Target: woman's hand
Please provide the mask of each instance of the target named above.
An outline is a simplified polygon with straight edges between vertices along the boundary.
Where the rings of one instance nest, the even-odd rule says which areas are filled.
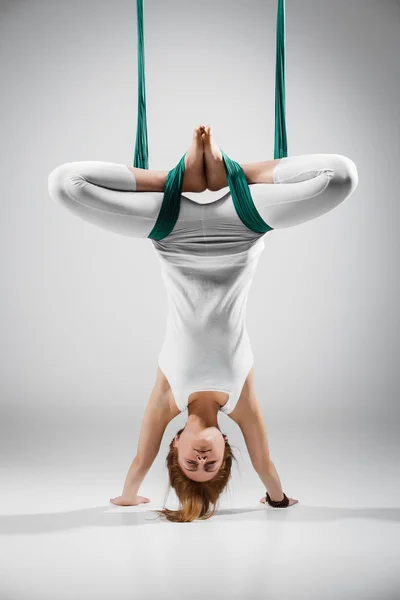
[[[110,502],[116,505],[123,506],[135,506],[139,504],[150,502],[150,499],[146,497],[140,496],[137,493],[144,478],[150,467],[150,463],[143,467],[143,463],[136,455],[129,469],[123,488],[122,495],[114,498],[110,498]]]
[[[142,496],[124,494],[114,498],[110,498],[110,501],[114,504],[121,506],[135,506],[144,503],[150,502],[150,499]]]
[[[291,498],[289,498],[289,503],[287,508],[293,505],[294,504],[298,503],[298,500]],[[267,503],[266,498],[266,496],[262,497],[260,501],[262,503],[268,504],[266,505],[271,506]]]

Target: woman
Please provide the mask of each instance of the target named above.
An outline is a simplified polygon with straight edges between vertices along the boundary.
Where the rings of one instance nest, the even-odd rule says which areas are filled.
[[[214,514],[219,497],[230,479],[233,455],[227,436],[220,432],[217,416],[221,410],[238,424],[242,432],[254,467],[268,493],[260,500],[276,507],[291,506],[299,501],[285,495],[277,472],[271,459],[265,425],[254,388],[253,355],[245,323],[245,312],[249,288],[264,244],[263,235],[249,230],[238,217],[228,188],[225,195],[204,205],[182,194],[178,220],[172,232],[163,240],[150,239],[159,261],[170,308],[164,341],[159,357],[156,380],[144,414],[136,456],[127,474],[122,495],[111,499],[114,504],[126,506],[149,502],[148,498],[137,495],[140,485],[158,453],[165,429],[170,421],[182,411],[189,410],[185,428],[179,430],[170,444],[166,461],[170,483],[180,501],[179,511],[163,510],[158,512],[169,520],[182,522],[209,518]],[[81,218],[111,231],[135,237],[147,238],[157,219],[168,172],[135,168],[126,165],[96,161],[82,161],[59,165],[49,176],[49,192],[51,197]],[[272,229],[291,227],[325,214],[351,195],[359,183],[356,164],[347,157],[336,154],[310,154],[241,165],[251,190],[251,196],[259,214]],[[211,128],[202,125],[194,129],[192,145],[186,154],[182,192],[216,191],[229,186],[220,150],[213,140]]]

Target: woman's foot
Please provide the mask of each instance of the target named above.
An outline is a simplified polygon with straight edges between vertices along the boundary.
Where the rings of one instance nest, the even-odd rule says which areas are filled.
[[[228,183],[221,151],[214,141],[212,134],[211,126],[207,126],[203,128],[203,132],[201,137],[203,142],[207,188],[211,191],[217,191],[224,187],[228,187]]]
[[[204,192],[207,188],[207,182],[204,167],[204,153],[201,135],[203,126],[200,126],[194,129],[192,144],[188,150],[185,157],[185,169],[182,188],[182,192]]]

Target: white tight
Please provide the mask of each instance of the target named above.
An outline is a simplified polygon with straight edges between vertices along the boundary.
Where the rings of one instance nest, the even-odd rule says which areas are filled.
[[[322,215],[331,210],[352,194],[358,184],[358,173],[356,165],[351,159],[339,154],[312,154],[307,155],[292,156],[283,158],[277,165],[274,172],[273,180],[275,184],[280,184],[273,193],[269,195],[268,200],[261,211],[261,215],[272,228],[281,228],[293,226],[315,218]]]
[[[77,161],[63,164],[55,168],[48,177],[48,189],[51,197],[79,217],[100,227],[124,235],[146,238],[156,222],[163,198],[163,192],[136,192],[136,182],[134,174],[126,165],[100,161]],[[352,194],[358,184],[358,174],[356,164],[345,156],[337,154],[309,154],[285,157],[276,165],[273,176],[274,184],[253,184],[249,186],[254,203],[263,220],[274,229],[290,227],[318,217],[328,212]],[[232,199],[227,187],[227,192],[222,198],[205,204],[201,204],[182,195],[180,213],[175,229],[182,227],[189,221],[194,223],[206,214],[207,221],[232,218]]]

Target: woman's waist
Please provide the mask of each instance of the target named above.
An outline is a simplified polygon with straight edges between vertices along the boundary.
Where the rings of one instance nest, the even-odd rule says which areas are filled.
[[[226,317],[221,318],[217,315],[199,315],[194,314],[190,317],[183,318],[176,315],[170,314],[167,319],[166,330],[166,336],[174,338],[178,340],[180,338],[192,341],[203,340],[213,340],[216,342],[220,339],[223,344],[228,340],[249,336],[248,335],[246,323],[244,315],[235,315],[228,319]]]
[[[205,328],[200,327],[193,324],[191,327],[179,327],[175,323],[167,325],[164,340],[164,346],[182,352],[202,354],[206,357],[212,354],[220,352],[234,354],[241,350],[250,346],[250,339],[246,325],[244,322],[238,327],[233,327],[227,323],[211,324]]]
[[[185,372],[188,377],[197,377],[206,378],[216,371],[225,374],[228,378],[233,377],[235,372],[239,369],[248,356],[253,356],[252,346],[246,330],[235,336],[219,336],[207,335],[195,337],[190,335],[166,336],[161,348],[160,355],[162,362],[175,365],[181,374]]]

